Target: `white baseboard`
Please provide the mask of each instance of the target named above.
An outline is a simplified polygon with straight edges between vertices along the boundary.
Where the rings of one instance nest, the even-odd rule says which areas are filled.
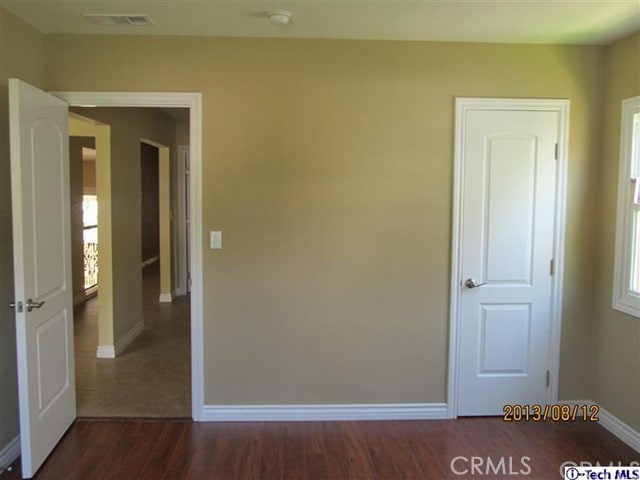
[[[144,322],[140,321],[114,345],[99,345],[97,349],[97,358],[114,358],[122,353],[140,334],[144,329]]]
[[[95,286],[85,291],[78,295],[74,296],[73,301],[73,305],[75,306],[86,301],[90,299],[98,294],[98,288],[99,287]]]
[[[602,426],[631,447],[638,452],[640,452],[640,433],[621,420],[616,417],[606,410],[601,407],[599,413],[600,423]]]
[[[600,425],[635,450],[640,452],[640,433],[605,409],[598,405],[599,409],[598,414]],[[569,401],[563,401],[558,403],[573,405],[596,405],[596,402],[589,400],[571,400]]]
[[[20,435],[18,435],[13,439],[5,446],[0,451],[0,470],[6,469],[9,466],[17,459],[20,454]]]
[[[153,257],[152,257],[143,261],[141,265],[142,267],[143,268],[156,262],[159,261],[159,256],[155,256]]]
[[[159,298],[159,302],[163,303],[167,303],[172,302],[172,298],[173,298],[171,293],[160,293]]]
[[[443,403],[435,403],[431,404],[358,404],[292,405],[204,405],[199,420],[207,422],[224,421],[333,421],[378,420],[413,420],[444,419],[448,418],[447,405]]]
[[[85,301],[86,297],[84,293],[83,293],[73,297],[73,305],[74,307]]]
[[[174,298],[180,296],[187,295],[187,292],[186,285],[176,285],[172,293]]]
[[[97,348],[96,358],[115,358],[116,355],[115,350],[115,346],[111,345],[99,345]]]
[[[144,329],[144,322],[140,321],[128,332],[119,340],[115,343],[115,352],[116,356],[121,354],[142,332]]]

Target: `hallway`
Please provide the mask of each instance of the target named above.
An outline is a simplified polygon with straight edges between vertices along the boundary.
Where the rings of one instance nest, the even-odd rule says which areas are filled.
[[[188,296],[178,297],[171,303],[159,303],[159,271],[157,262],[146,267],[143,272],[143,311],[145,319],[145,329],[123,354],[114,359],[96,359],[97,335],[97,296],[74,308],[75,319],[74,324],[77,413],[79,417],[191,417],[190,342],[190,305]]]

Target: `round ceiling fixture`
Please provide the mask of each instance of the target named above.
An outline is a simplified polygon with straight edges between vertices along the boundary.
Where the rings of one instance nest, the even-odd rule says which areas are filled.
[[[292,15],[289,11],[280,10],[276,11],[268,12],[268,18],[271,24],[278,25],[287,25],[290,23]]]

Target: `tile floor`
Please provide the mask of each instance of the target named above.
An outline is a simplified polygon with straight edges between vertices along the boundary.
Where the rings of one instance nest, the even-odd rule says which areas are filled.
[[[77,403],[78,417],[191,417],[190,344],[190,329],[189,296],[176,298],[172,303],[158,303],[159,290],[158,263],[145,267],[143,274],[143,313],[145,320],[145,329],[123,354],[114,359],[96,359],[97,337],[97,297],[75,308],[75,359]]]

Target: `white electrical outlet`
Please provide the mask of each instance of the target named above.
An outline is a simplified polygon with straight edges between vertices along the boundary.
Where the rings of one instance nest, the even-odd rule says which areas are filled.
[[[210,231],[210,249],[222,249],[222,232],[220,231]]]

